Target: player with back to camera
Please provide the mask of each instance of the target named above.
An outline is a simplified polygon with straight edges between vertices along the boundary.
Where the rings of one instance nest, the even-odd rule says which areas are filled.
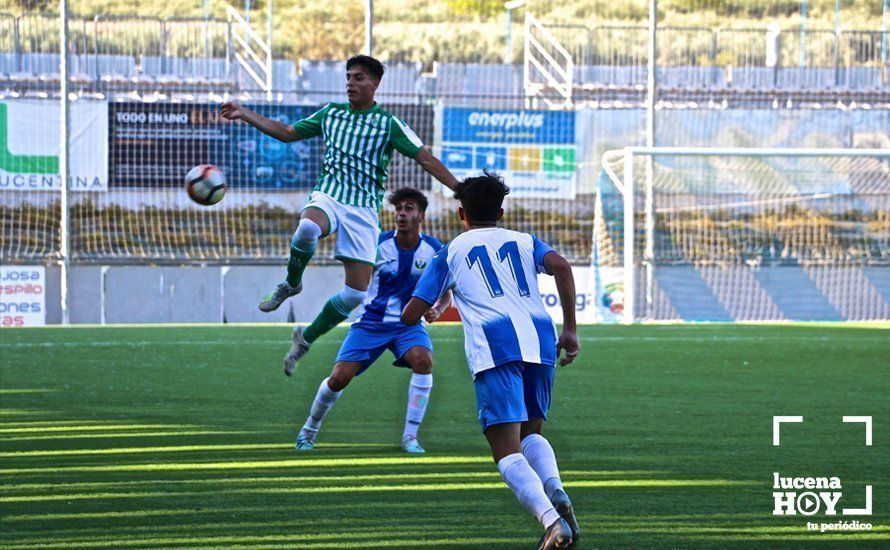
[[[577,542],[580,534],[571,503],[562,486],[554,452],[541,430],[549,408],[556,362],[565,366],[574,360],[580,349],[575,323],[575,288],[571,267],[565,259],[535,236],[496,227],[503,214],[502,202],[510,190],[499,176],[485,171],[483,176],[468,178],[457,184],[454,196],[461,202],[458,212],[466,231],[457,236],[437,253],[421,277],[411,299],[403,311],[402,320],[406,325],[416,324],[446,290],[453,289],[455,302],[463,322],[467,362],[473,376],[477,399],[478,418],[502,477],[524,507],[540,521],[546,530],[538,545],[539,549],[566,548]],[[562,332],[557,339],[555,325],[543,305],[536,279],[538,271],[554,275],[564,317]],[[566,351],[560,360],[560,350]]]
[[[225,119],[245,121],[266,134],[286,143],[321,136],[325,145],[323,165],[315,187],[302,211],[299,223],[291,241],[286,279],[262,299],[258,308],[265,312],[275,311],[287,298],[301,293],[303,273],[314,253],[319,239],[336,233],[335,258],[344,264],[345,286],[327,301],[321,311],[307,328],[295,327],[291,348],[284,358],[285,375],[292,375],[298,360],[308,352],[313,342],[349,316],[351,311],[361,304],[366,297],[375,264],[378,237],[380,233],[378,217],[388,176],[387,167],[395,150],[409,157],[440,182],[453,189],[457,181],[444,165],[425,148],[421,140],[402,120],[381,108],[375,101],[375,94],[385,70],[379,60],[361,54],[346,61],[346,85],[347,103],[328,103],[314,114],[291,125],[267,118],[231,100],[221,105],[221,114]]]
[[[409,367],[413,372],[409,386],[407,411],[401,446],[408,453],[425,453],[417,439],[417,433],[425,413],[433,384],[432,343],[425,327],[416,324],[407,326],[401,322],[400,315],[422,273],[434,255],[444,245],[436,239],[420,232],[428,202],[424,194],[414,188],[400,188],[390,194],[389,201],[396,211],[396,229],[382,234],[379,239],[378,260],[368,294],[340,349],[331,374],[321,382],[307,418],[298,435],[295,446],[299,450],[311,450],[324,418],[353,377],[362,374],[388,348],[396,358],[394,365]],[[451,291],[446,291],[440,300],[425,313],[425,320],[432,323],[451,306]]]

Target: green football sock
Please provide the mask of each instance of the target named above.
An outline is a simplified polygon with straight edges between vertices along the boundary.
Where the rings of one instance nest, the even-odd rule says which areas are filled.
[[[292,287],[298,286],[301,282],[303,273],[314,253],[314,247],[310,250],[303,250],[292,245],[290,249],[290,255],[287,266],[287,271],[286,282]]]
[[[338,295],[335,295],[326,302],[322,310],[318,315],[303,333],[303,338],[307,343],[311,343],[349,317],[350,310],[347,308]]]

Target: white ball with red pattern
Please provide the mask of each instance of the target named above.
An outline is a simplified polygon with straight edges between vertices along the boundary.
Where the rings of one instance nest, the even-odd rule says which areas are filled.
[[[221,171],[215,166],[208,164],[202,164],[191,169],[186,175],[185,180],[187,192],[190,198],[198,204],[206,206],[213,205],[221,201],[225,195],[226,189],[226,182],[225,177]]]

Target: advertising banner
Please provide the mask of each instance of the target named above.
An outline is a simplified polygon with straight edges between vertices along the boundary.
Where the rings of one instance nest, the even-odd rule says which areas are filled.
[[[61,150],[61,107],[58,100],[0,100],[0,190],[31,191],[61,191],[60,163],[59,158]],[[108,103],[92,101],[71,102],[69,160],[70,172],[69,191],[106,191],[108,187],[108,123]]]
[[[483,169],[493,170],[503,175],[511,189],[511,197],[554,198],[572,199],[575,195],[577,158],[574,112],[556,111],[494,110],[459,107],[445,107],[442,113],[442,161],[458,179],[481,173]]]
[[[426,147],[434,145],[434,137],[435,119],[433,107],[425,105],[397,104],[384,104],[383,108],[394,115],[402,119],[420,138]],[[395,152],[388,167],[389,178],[386,185],[388,189],[408,186],[424,190],[430,189],[432,179],[415,161]]]
[[[44,266],[0,266],[0,327],[18,327],[41,326],[45,324],[46,301],[46,275]]]
[[[624,302],[622,268],[572,267],[576,287],[575,304],[576,320],[578,324],[604,323],[619,322],[623,320],[622,314]],[[554,278],[541,273],[538,277],[539,288],[545,307],[555,323],[561,324],[563,320],[562,308]]]
[[[321,165],[323,145],[319,139],[284,143],[263,134],[244,122],[224,120],[219,114],[219,104],[151,104],[135,103],[113,103],[109,111],[111,163],[111,184],[116,187],[157,187],[181,185],[185,174],[197,164],[214,164],[225,174],[229,186],[275,189],[305,188],[313,185]],[[263,105],[248,107],[267,117],[290,124],[315,112],[316,106]]]
[[[111,163],[111,184],[116,187],[164,187],[181,185],[187,171],[199,164],[214,164],[224,173],[231,188],[253,188],[275,190],[307,189],[314,186],[322,166],[324,147],[321,137],[287,143],[268,136],[244,122],[224,120],[219,114],[219,104],[149,104],[132,102],[112,104],[109,111]],[[432,109],[427,107],[393,105],[384,107],[403,119],[427,143],[432,137]],[[269,118],[288,124],[313,114],[320,106],[263,104],[246,106]],[[418,186],[429,179],[415,163],[396,154],[389,166],[390,184]]]

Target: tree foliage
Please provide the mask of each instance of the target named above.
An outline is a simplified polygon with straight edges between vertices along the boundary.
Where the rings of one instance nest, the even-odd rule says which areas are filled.
[[[25,12],[32,12],[36,11],[43,12],[54,12],[58,10],[58,2],[54,0],[11,0],[12,7]]]
[[[478,18],[485,19],[496,16],[500,12],[504,10],[504,2],[497,0],[445,0],[449,11],[455,15],[464,16],[474,16]]]

